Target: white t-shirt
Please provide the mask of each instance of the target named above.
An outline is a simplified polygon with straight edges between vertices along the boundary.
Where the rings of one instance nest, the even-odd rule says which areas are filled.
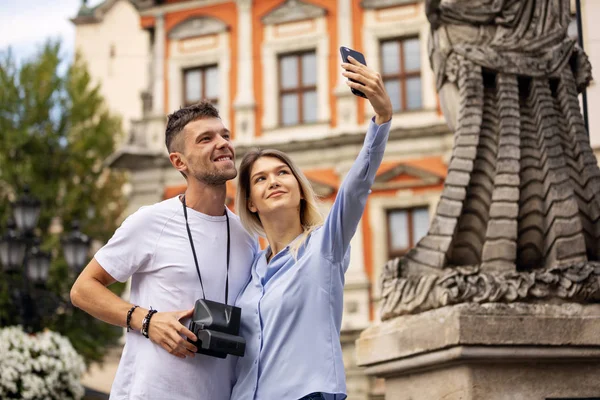
[[[192,309],[196,300],[203,297],[187,233],[181,200],[175,197],[147,207],[143,207],[126,219],[107,244],[96,253],[95,259],[116,280],[124,282],[131,276],[131,289],[130,302],[148,309],[152,307],[159,311],[177,311]],[[126,343],[111,391],[110,400],[163,400],[168,399],[229,400],[234,378],[234,365],[237,357],[229,355],[224,360],[199,354],[182,359],[170,354],[135,330],[126,333]],[[188,207],[188,218],[207,300],[223,302],[225,293],[227,228],[225,215],[216,217],[203,214]],[[229,277],[229,304],[233,304],[238,294],[248,281],[253,258],[258,249],[256,240],[243,229],[238,217],[228,210],[231,234],[231,245]],[[187,328],[189,320],[182,320]]]

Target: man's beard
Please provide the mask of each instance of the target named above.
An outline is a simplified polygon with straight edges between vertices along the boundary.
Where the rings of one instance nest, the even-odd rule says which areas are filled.
[[[202,182],[207,185],[212,186],[216,186],[224,184],[229,180],[234,179],[237,175],[237,171],[234,167],[230,170],[205,172],[199,173],[195,173],[194,176],[198,181]]]

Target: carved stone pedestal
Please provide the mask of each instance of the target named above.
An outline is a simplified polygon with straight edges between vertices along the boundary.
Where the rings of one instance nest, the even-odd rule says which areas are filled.
[[[600,306],[568,303],[559,305],[514,303],[510,304],[461,304],[396,318],[373,326],[364,331],[357,342],[357,360],[368,375],[385,378],[386,400],[501,400],[600,399]]]

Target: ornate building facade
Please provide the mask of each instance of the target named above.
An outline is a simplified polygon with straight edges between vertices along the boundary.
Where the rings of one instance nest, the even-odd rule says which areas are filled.
[[[107,162],[112,166],[129,170],[129,205],[124,217],[141,207],[175,195],[185,190],[185,181],[169,163],[164,143],[165,116],[182,106],[207,98],[216,104],[226,125],[232,131],[239,160],[253,146],[279,148],[297,161],[321,197],[323,212],[327,212],[345,175],[359,151],[372,110],[367,102],[351,94],[341,74],[339,47],[346,46],[362,52],[370,66],[382,74],[395,110],[389,144],[357,233],[353,239],[351,263],[346,278],[342,337],[350,400],[381,398],[379,383],[366,377],[356,366],[354,340],[378,315],[381,270],[388,259],[404,254],[426,233],[441,191],[453,142],[440,110],[428,53],[429,28],[422,0],[137,0],[107,0],[93,7],[83,6],[72,20],[76,28],[76,45],[99,84],[110,108],[123,116],[124,135],[119,148]],[[108,391],[111,382],[94,383],[94,377],[88,378],[89,386]],[[228,188],[229,205],[233,207],[236,185],[235,180]]]

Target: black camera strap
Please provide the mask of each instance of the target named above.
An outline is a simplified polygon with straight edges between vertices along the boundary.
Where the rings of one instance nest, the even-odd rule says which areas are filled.
[[[203,299],[206,300],[204,289],[198,262],[196,253],[193,241],[191,232],[188,221],[186,199],[184,194],[182,198],[183,209],[187,231],[190,244],[192,251],[197,272],[202,290]],[[228,276],[230,260],[230,227],[228,213],[226,209],[225,213],[227,226],[227,267],[226,274],[225,297],[225,305],[229,304],[228,303]]]

